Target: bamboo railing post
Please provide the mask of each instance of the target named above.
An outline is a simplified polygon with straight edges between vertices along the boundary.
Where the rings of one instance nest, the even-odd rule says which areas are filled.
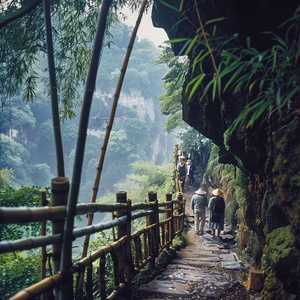
[[[170,239],[171,225],[169,221],[165,224],[165,236],[166,234],[165,240],[167,243],[167,247],[169,250]],[[166,196],[166,204],[165,208],[166,210],[170,209],[170,207],[172,199],[172,193],[167,193]],[[166,212],[165,215],[165,220],[169,219],[171,217],[171,213],[170,212]]]
[[[171,201],[170,213],[171,217],[171,224],[170,228],[171,226],[170,235],[170,242],[172,243],[175,236],[174,229],[174,203],[175,202]]]
[[[125,256],[124,246],[123,246],[118,250],[119,252],[119,273],[120,283],[122,283],[126,280],[124,279],[125,261],[126,257]],[[126,191],[118,191],[116,194],[116,202],[119,203],[125,203],[126,205],[127,199],[127,195]],[[125,236],[127,232],[127,225],[123,224],[118,226],[117,231],[117,240],[118,240]],[[126,210],[116,211],[116,217],[120,217],[126,215]]]
[[[126,275],[127,283],[130,287],[131,283],[132,277],[133,264],[131,252],[131,204],[132,204],[131,200],[128,200],[127,203],[127,213],[126,232],[126,237],[127,235],[126,244],[125,255],[126,271]]]
[[[99,276],[100,294],[100,298],[101,300],[105,300],[107,299],[106,294],[106,284],[105,279],[106,269],[105,265],[106,263],[106,259],[105,254],[101,256],[99,260]]]
[[[87,274],[86,279],[86,294],[87,300],[93,300],[93,275],[92,277],[93,271],[93,265],[91,264],[87,266],[86,271]]]
[[[177,198],[178,201],[180,201],[180,204],[178,206],[178,213],[180,217],[179,218],[176,223],[177,223],[176,226],[175,232],[176,232],[181,229],[183,225],[181,215],[183,211],[183,195],[182,193],[178,193]]]
[[[151,250],[152,258],[150,262],[150,268],[154,268],[155,266],[155,258],[157,257],[158,253],[158,243],[159,227],[158,229],[159,224],[157,215],[158,213],[157,193],[152,191],[151,191],[149,192],[148,193],[148,198],[149,202],[155,202],[154,213],[149,216],[149,225],[151,225],[155,224],[155,227],[151,229]]]
[[[174,150],[173,154],[174,170],[177,170],[178,156],[178,144],[176,144]]]
[[[46,276],[46,267],[47,257],[46,250],[46,246],[42,246],[41,249],[41,280],[43,280]],[[41,206],[45,207],[46,206],[48,205],[48,202],[46,198],[46,190],[42,189],[44,190],[41,190]],[[45,236],[46,234],[46,221],[42,221],[41,224],[41,236]],[[45,298],[45,294],[43,294],[40,296],[40,300],[44,300]]]
[[[127,195],[126,191],[118,191],[116,194],[116,201],[117,203],[121,203],[126,204],[127,202]],[[126,229],[126,224],[121,224],[123,225],[118,226],[117,233],[117,239],[119,239],[126,235],[127,231],[126,233],[127,227]],[[116,213],[116,217],[120,217],[126,215],[126,211],[124,210],[122,211],[117,211]]]
[[[173,153],[173,158],[174,168],[175,186],[175,191],[178,192],[182,192],[182,187],[181,182],[179,176],[179,172],[177,170],[178,158],[180,154],[180,151],[177,144],[176,143]]]
[[[69,182],[68,178],[64,177],[56,177],[51,180],[51,206],[66,206],[67,204],[68,195],[69,191]],[[52,248],[53,256],[54,274],[58,273],[60,270],[59,271],[61,256],[61,244],[53,244]],[[52,224],[52,235],[56,234],[63,233],[65,219],[58,219],[60,220],[53,221]]]

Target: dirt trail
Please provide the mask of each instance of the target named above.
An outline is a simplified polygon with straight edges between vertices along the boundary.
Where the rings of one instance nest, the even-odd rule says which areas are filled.
[[[225,226],[224,230],[220,238],[211,236],[208,226],[208,222],[206,222],[203,235],[196,234],[193,224],[193,216],[190,207],[190,200],[194,193],[200,186],[199,184],[191,187],[186,187],[183,194],[186,201],[186,215],[190,228],[187,233],[189,242],[188,246],[176,252],[176,257],[172,259],[166,268],[162,273],[149,283],[141,285],[137,293],[136,298],[131,298],[140,300],[147,299],[154,299],[158,300],[167,299],[231,299],[239,300],[254,299],[259,300],[260,296],[247,291],[245,285],[245,280],[248,269],[238,258],[235,252],[235,247],[226,241],[231,237],[230,226]]]

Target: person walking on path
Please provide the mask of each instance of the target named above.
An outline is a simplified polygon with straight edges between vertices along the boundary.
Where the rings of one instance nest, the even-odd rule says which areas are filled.
[[[188,174],[189,182],[189,186],[193,186],[194,182],[195,182],[194,175],[194,174],[196,170],[196,168],[191,159],[188,159],[187,163],[186,163],[188,167]]]
[[[184,155],[180,156],[180,161],[177,165],[177,170],[179,174],[179,179],[181,183],[181,191],[183,192],[184,190],[186,177],[187,175],[187,170],[186,159]]]
[[[212,231],[212,235],[215,236],[220,236],[221,230],[225,229],[224,228],[224,221],[225,205],[225,201],[223,197],[222,198],[223,192],[221,189],[216,189],[212,191],[213,197],[211,197],[209,201],[208,208],[210,212],[209,219],[209,227]]]
[[[196,190],[194,195],[192,196],[191,201],[191,210],[193,211],[194,215],[194,219],[195,229],[197,234],[203,234],[204,225],[205,225],[206,208],[208,205],[207,199],[207,195],[205,191],[201,186],[200,189]],[[199,228],[199,224],[200,226],[200,231]]]

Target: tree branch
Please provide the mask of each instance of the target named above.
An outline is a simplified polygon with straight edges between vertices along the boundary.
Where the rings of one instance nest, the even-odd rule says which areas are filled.
[[[24,16],[33,10],[41,4],[43,0],[36,0],[35,2],[31,4],[28,8],[20,12],[13,16],[6,19],[0,23],[0,30],[7,25],[12,22]]]

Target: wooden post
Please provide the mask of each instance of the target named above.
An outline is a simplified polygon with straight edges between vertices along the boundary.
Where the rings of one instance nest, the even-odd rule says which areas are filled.
[[[127,203],[127,213],[126,232],[126,237],[127,235],[126,244],[125,254],[126,270],[126,275],[127,283],[129,286],[130,288],[132,276],[133,264],[131,252],[131,204],[132,204],[131,200],[128,200]]]
[[[46,246],[42,246],[41,249],[41,280],[43,280],[46,276],[46,263],[47,259]],[[44,207],[48,205],[49,203],[46,197],[46,190],[42,189],[44,190],[41,190],[41,206]],[[41,236],[45,236],[46,234],[46,221],[42,221],[41,224]],[[40,300],[44,300],[45,298],[45,294],[43,294],[40,296]]]
[[[175,236],[174,229],[174,210],[173,205],[174,205],[173,201],[171,201],[171,205],[170,210],[171,210],[170,214],[171,214],[170,234],[170,242],[172,243]]]
[[[56,177],[51,180],[51,206],[66,206],[67,204],[68,195],[69,191],[69,182],[68,178],[64,177]],[[61,244],[54,244],[52,247],[53,256],[54,274],[55,274],[59,272],[61,256]],[[62,234],[64,229],[64,225],[65,219],[63,218],[58,220],[52,221],[52,233],[53,235],[58,234]]]
[[[124,272],[125,268],[126,250],[124,252],[124,246],[123,246],[118,250],[119,260],[119,273],[120,283],[124,283],[125,281]],[[126,191],[118,191],[116,194],[116,202],[118,203],[122,203],[126,204],[127,202],[127,195]],[[117,240],[118,240],[123,237],[127,234],[127,224],[123,224],[117,227]],[[116,213],[116,217],[120,217],[126,215],[126,210],[121,210],[123,211],[117,211]]]
[[[180,180],[179,176],[179,172],[177,170],[178,158],[180,155],[180,151],[177,144],[176,144],[174,149],[173,156],[174,169],[175,185],[175,191],[178,192],[182,192],[182,182]]]
[[[127,195],[126,191],[118,191],[116,194],[116,202],[118,203],[122,203],[126,204],[127,202]],[[117,235],[117,239],[119,239],[126,235],[126,232],[127,228],[126,224],[121,224],[123,225],[118,226]],[[126,210],[122,211],[117,211],[116,213],[116,217],[120,217],[126,215]]]
[[[86,271],[87,275],[86,278],[86,296],[87,300],[92,300],[93,298],[93,268],[92,264],[91,264],[87,266]]]
[[[157,200],[157,193],[152,191],[151,191],[149,192],[148,193],[148,198],[149,202],[155,202],[154,213],[149,216],[149,225],[156,224],[155,228],[152,228],[151,231],[151,248],[150,248],[152,253],[151,253],[153,257],[150,263],[150,268],[154,268],[155,266],[155,258],[157,257],[158,253],[158,243],[159,237],[158,239],[159,231],[157,221],[158,216],[157,215],[158,211]]]
[[[106,259],[105,254],[101,256],[99,260],[99,276],[100,294],[100,298],[101,300],[105,300],[107,299],[106,292],[106,280],[105,282],[106,274]]]
[[[178,144],[176,144],[174,150],[173,154],[174,170],[177,170],[177,166],[179,153],[178,154],[179,149],[178,148]]]
[[[167,222],[165,225],[165,229],[166,235],[165,240],[167,243],[169,249],[170,240],[171,226],[170,222]],[[173,193],[168,193],[164,196],[166,196],[166,209],[170,209],[171,208],[172,194]],[[166,220],[171,217],[171,213],[170,212],[166,212],[165,215],[165,220]]]
[[[179,215],[181,215],[183,211],[183,195],[182,193],[178,193],[177,197],[177,200],[181,202],[182,203],[178,205],[179,207],[178,211]],[[180,218],[177,220],[176,224],[177,222],[176,226],[177,224],[176,228],[175,232],[176,232],[182,228],[183,226],[183,221],[180,216]]]
[[[263,271],[255,269],[249,269],[248,274],[248,278],[247,282],[246,287],[248,290],[252,290],[256,292],[261,292],[264,286],[264,275]]]

